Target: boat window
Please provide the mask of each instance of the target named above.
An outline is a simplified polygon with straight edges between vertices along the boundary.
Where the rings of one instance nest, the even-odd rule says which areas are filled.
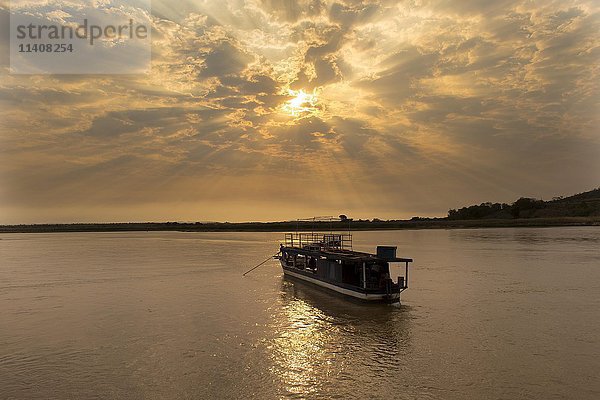
[[[385,262],[377,262],[379,263],[368,264],[366,273],[367,283],[367,287],[374,289],[383,287],[387,282],[390,278],[389,269],[389,264]]]
[[[349,284],[358,287],[362,287],[362,263],[345,261],[342,268],[342,283]]]
[[[306,267],[306,256],[302,254],[298,254],[297,256],[296,254],[295,266],[296,268],[303,269]]]
[[[287,267],[292,265],[292,258],[290,254],[284,251],[283,253],[282,251],[282,259]]]

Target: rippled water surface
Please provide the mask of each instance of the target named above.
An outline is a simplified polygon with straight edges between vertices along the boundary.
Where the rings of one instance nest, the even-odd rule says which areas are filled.
[[[255,398],[536,399],[600,399],[600,227],[574,228],[451,230],[355,232],[355,249],[372,251],[377,244],[398,245],[398,255],[414,258],[409,290],[403,293],[402,306],[372,306],[356,304],[311,287],[285,280],[275,259],[243,278],[241,273],[278,250],[279,233],[150,233],[0,234],[0,399],[230,399]]]

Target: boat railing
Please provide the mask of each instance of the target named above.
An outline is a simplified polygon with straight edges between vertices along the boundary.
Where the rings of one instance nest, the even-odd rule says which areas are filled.
[[[285,246],[287,247],[306,248],[304,247],[313,248],[316,250],[324,249],[341,250],[352,250],[352,234],[348,233],[332,233],[310,232],[297,232],[293,233],[285,233]]]

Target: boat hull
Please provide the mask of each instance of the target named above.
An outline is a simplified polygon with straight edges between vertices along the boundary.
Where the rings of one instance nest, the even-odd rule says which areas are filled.
[[[295,268],[286,267],[282,265],[283,272],[288,277],[310,283],[310,284],[321,287],[328,290],[333,291],[345,296],[370,303],[396,303],[400,302],[400,293],[393,293],[389,294],[385,293],[368,293],[361,291],[343,287],[305,274],[298,271],[294,271]]]

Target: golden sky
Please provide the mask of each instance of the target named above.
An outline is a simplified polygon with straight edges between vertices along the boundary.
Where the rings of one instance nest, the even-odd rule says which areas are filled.
[[[448,209],[485,201],[512,201],[521,196],[544,198],[589,190],[600,185],[600,32],[600,4],[596,1],[444,1],[338,0],[334,1],[238,0],[153,0],[152,71],[147,75],[9,75],[7,1],[0,2],[0,223],[119,221],[277,220],[344,213],[355,218],[409,218],[414,215],[445,215]]]

